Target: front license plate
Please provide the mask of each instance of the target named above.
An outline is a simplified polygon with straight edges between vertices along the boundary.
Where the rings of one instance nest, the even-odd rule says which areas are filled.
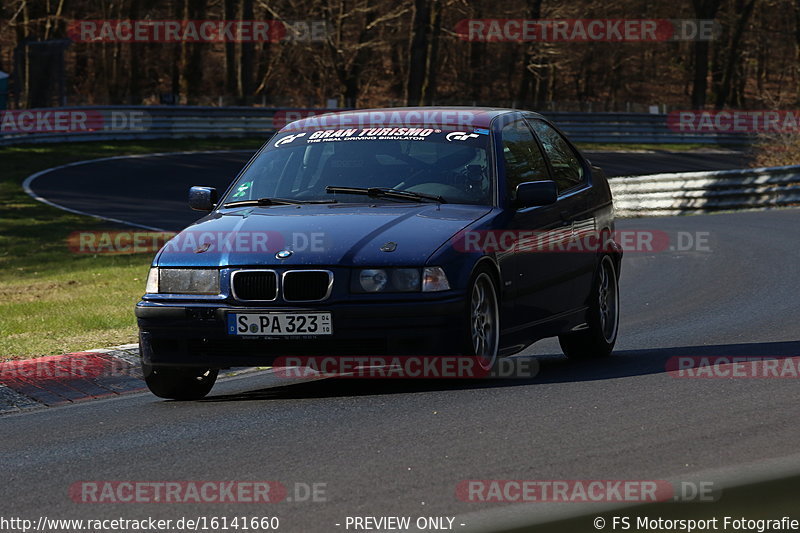
[[[251,336],[298,336],[321,335],[332,335],[331,313],[278,313],[232,313],[228,315],[228,333],[232,335]]]

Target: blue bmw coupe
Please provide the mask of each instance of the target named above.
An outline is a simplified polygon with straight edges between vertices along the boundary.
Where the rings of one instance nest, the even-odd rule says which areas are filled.
[[[566,356],[580,358],[608,356],[616,341],[619,317],[618,283],[622,251],[614,239],[614,211],[608,182],[600,169],[591,165],[562,133],[540,114],[518,110],[481,108],[395,108],[344,112],[306,117],[283,127],[258,151],[223,194],[210,187],[191,187],[189,207],[208,214],[177,235],[158,252],[149,273],[145,295],[136,307],[144,377],[151,391],[162,398],[199,399],[210,391],[220,369],[241,366],[267,366],[286,356],[454,356],[468,358],[484,369],[492,369],[498,357],[510,355],[543,338],[557,336]]]

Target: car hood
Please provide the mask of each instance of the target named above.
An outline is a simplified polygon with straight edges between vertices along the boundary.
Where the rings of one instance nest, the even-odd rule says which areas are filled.
[[[433,252],[459,231],[491,211],[489,206],[419,204],[338,205],[316,205],[252,207],[215,212],[182,231],[163,247],[156,260],[158,266],[184,266],[207,267],[273,265],[360,265],[371,266],[394,265],[422,265]],[[289,250],[288,258],[278,259],[275,253]]]

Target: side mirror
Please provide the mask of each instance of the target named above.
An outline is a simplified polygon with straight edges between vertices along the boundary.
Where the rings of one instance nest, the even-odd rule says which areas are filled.
[[[190,208],[194,210],[207,212],[213,210],[218,200],[218,193],[216,189],[211,187],[194,186],[190,188],[188,202]]]
[[[557,199],[558,193],[557,184],[551,180],[545,180],[541,181],[537,181],[520,183],[516,188],[516,198],[515,205],[519,208],[532,207],[548,205],[555,203]]]

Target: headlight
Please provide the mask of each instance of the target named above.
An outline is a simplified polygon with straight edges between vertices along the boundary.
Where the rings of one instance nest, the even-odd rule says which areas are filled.
[[[446,290],[450,288],[446,278],[440,268],[434,267],[430,276],[432,280],[436,277],[436,282],[429,288],[425,289],[422,282],[424,273],[430,269],[408,268],[364,269],[355,272],[351,287],[353,292],[360,293],[374,293],[381,292],[390,293]]]
[[[366,270],[362,270],[359,275],[360,288],[364,291],[369,292],[379,292],[385,289],[388,281],[388,277],[386,271],[381,269],[370,269]]]
[[[403,269],[395,269],[391,271],[392,288],[397,291],[406,292],[419,291],[420,287],[420,270],[413,268],[407,268]]]
[[[151,293],[184,294],[219,294],[219,271],[214,269],[174,269],[152,268],[148,277],[146,292]]]
[[[449,282],[446,275],[441,267],[425,267],[423,275],[422,292],[435,292],[449,290],[450,288]]]

